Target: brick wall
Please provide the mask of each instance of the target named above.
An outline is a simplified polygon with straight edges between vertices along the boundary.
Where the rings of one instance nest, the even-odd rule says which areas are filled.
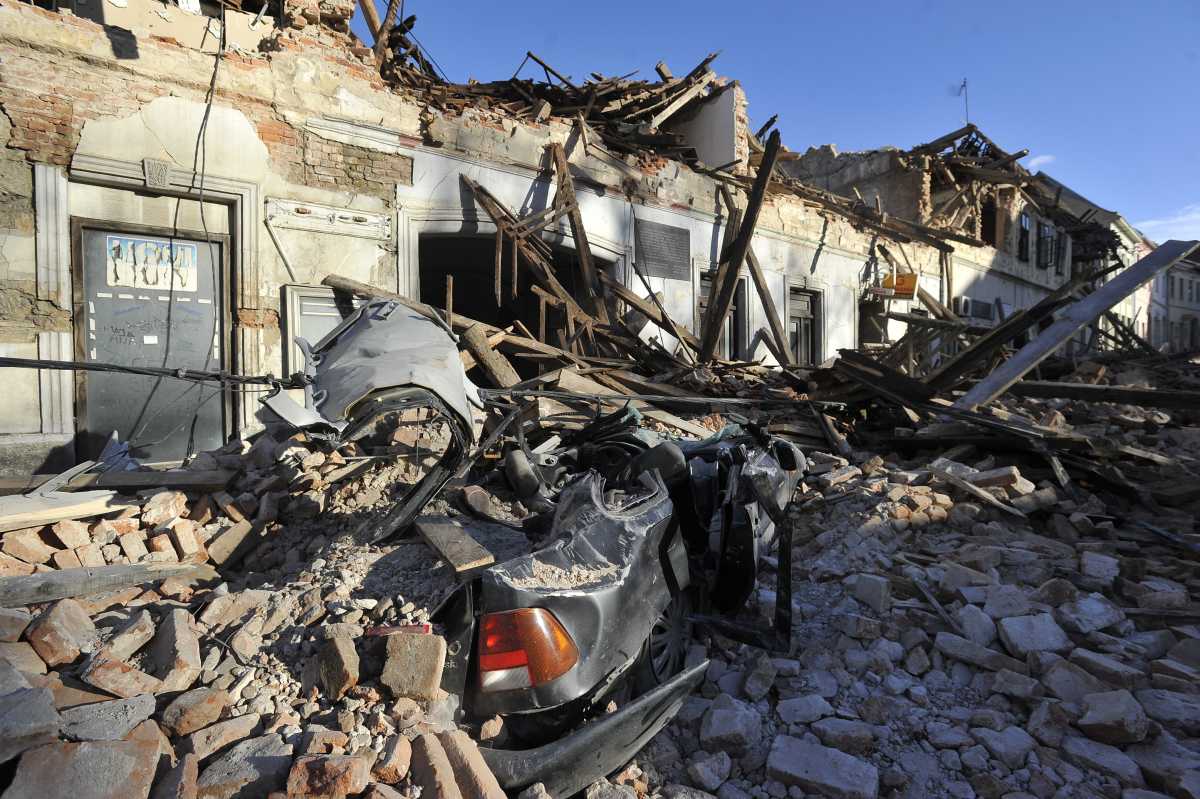
[[[111,49],[102,26],[70,14],[58,14],[8,0],[0,0],[4,11],[28,18],[30,22],[67,27],[71,40],[85,45],[76,50],[21,42],[12,37],[0,37],[0,110],[12,124],[6,148],[21,152],[29,163],[68,165],[87,121],[108,117],[129,117],[147,102],[168,94],[203,103],[213,66],[213,56],[191,50],[164,36],[138,38],[138,58],[129,62],[95,55]],[[253,122],[268,150],[272,171],[299,185],[365,194],[388,200],[393,196],[393,183],[411,183],[412,159],[321,139],[287,122],[273,98],[272,85],[288,81],[288,75],[275,73],[270,52],[253,54],[230,50],[221,64],[215,102],[237,108]],[[275,50],[318,51],[338,73],[376,89],[380,78],[345,49],[321,44],[316,38],[291,30],[276,34]]]

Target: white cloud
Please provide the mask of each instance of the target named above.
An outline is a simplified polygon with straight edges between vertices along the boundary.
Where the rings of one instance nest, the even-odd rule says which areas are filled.
[[[1200,202],[1184,206],[1166,217],[1147,220],[1135,223],[1135,227],[1142,231],[1148,238],[1157,242],[1161,242],[1172,239],[1187,240],[1200,240]]]
[[[1056,156],[1051,154],[1042,154],[1030,158],[1026,164],[1026,169],[1035,170],[1054,162],[1056,160]]]

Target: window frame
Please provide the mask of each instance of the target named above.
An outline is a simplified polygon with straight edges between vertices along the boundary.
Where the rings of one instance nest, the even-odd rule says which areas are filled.
[[[1031,219],[1030,214],[1026,211],[1022,210],[1019,215],[1018,220],[1018,229],[1017,258],[1023,262],[1029,262],[1030,258],[1030,237]]]

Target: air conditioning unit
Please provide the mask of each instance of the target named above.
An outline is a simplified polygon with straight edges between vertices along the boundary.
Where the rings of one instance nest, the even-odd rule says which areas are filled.
[[[962,296],[952,298],[952,304],[951,308],[954,314],[960,317],[971,316],[971,301],[969,297]]]

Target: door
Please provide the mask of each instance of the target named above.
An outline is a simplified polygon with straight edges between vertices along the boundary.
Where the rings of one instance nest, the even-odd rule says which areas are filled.
[[[143,227],[73,219],[74,280],[77,346],[85,361],[130,366],[215,371],[231,368],[223,287],[227,284],[228,237]],[[121,441],[130,443],[132,456],[148,463],[178,461],[193,453],[221,446],[231,414],[231,398],[221,384],[115,372],[81,371],[76,375],[76,454],[81,460],[96,458],[114,430]]]
[[[792,287],[789,291],[788,313],[789,317],[789,348],[797,366],[810,366],[818,362],[819,302],[815,293]]]

